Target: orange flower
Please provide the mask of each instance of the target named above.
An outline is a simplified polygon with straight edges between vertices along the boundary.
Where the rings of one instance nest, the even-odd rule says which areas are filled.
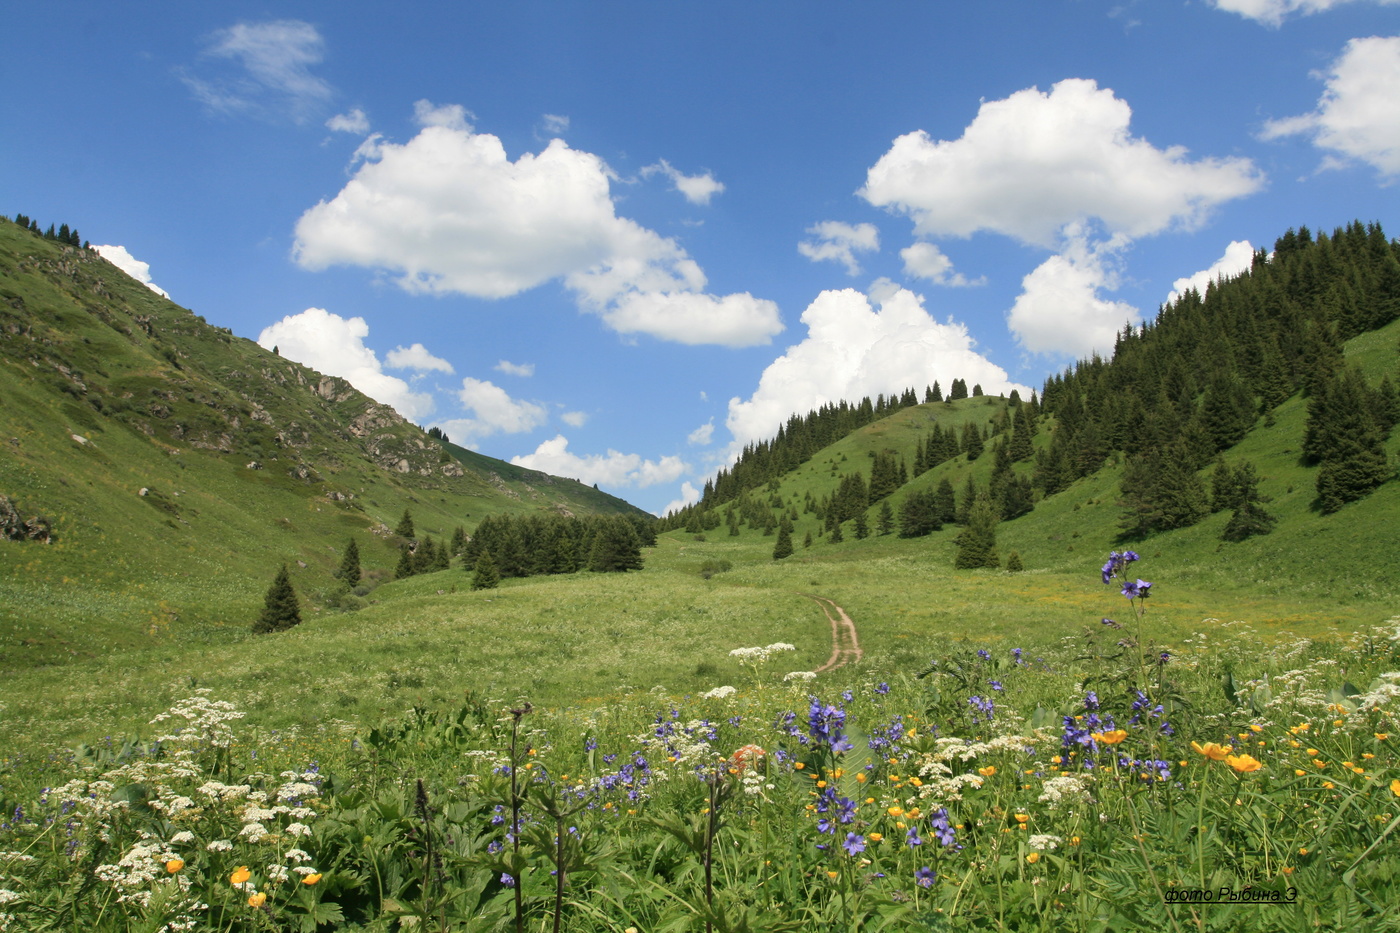
[[[1013,815],[1017,823],[1023,824],[1027,823],[1030,818],[1028,814],[1022,813],[1017,813]]]
[[[251,877],[251,873],[247,866],[239,866],[232,874],[229,880],[232,885],[240,885],[248,881]]]
[[[1257,771],[1263,767],[1262,763],[1248,754],[1236,756],[1227,756],[1225,760],[1236,772],[1247,773]]]
[[[267,895],[263,892],[252,894],[248,899],[248,906],[255,908],[259,908],[265,903]]]
[[[1101,743],[1110,745],[1119,744],[1127,738],[1128,734],[1126,730],[1117,729],[1111,731],[1095,733],[1092,734],[1092,738],[1096,741]]]
[[[322,873],[314,873],[303,877],[302,882],[303,884],[308,886],[317,884],[322,878]]]
[[[1040,859],[1040,852],[1031,852],[1025,857],[1028,864],[1036,864]]]
[[[181,871],[185,864],[184,860],[177,858],[172,858],[165,863],[166,871],[171,874]]]
[[[1395,796],[1400,797],[1400,779],[1394,779],[1390,785],[1390,789]]]
[[[992,777],[996,772],[995,766],[988,766],[978,770],[979,774],[985,777]]]
[[[1229,748],[1213,742],[1209,742],[1202,745],[1194,741],[1190,744],[1195,751],[1211,760],[1217,761],[1224,760],[1229,754]]]

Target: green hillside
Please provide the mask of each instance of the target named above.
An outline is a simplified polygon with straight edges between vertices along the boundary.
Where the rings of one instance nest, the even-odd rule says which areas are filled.
[[[0,220],[0,490],[20,520],[39,518],[52,543],[0,539],[0,669],[11,670],[147,645],[175,631],[184,639],[221,640],[224,627],[245,628],[274,572],[285,561],[300,592],[314,600],[329,588],[343,548],[354,535],[372,581],[392,571],[400,544],[390,532],[406,508],[412,511],[418,535],[444,538],[492,513],[642,514],[627,503],[580,483],[514,466],[437,440],[340,380],[274,355],[148,290],[91,251],[46,239]]]
[[[1001,568],[1015,551],[1027,573],[1071,573],[1116,548],[1135,547],[1177,582],[1300,601],[1322,599],[1387,617],[1400,590],[1400,566],[1379,556],[1393,551],[1400,520],[1400,484],[1393,482],[1400,441],[1391,430],[1400,414],[1400,245],[1386,239],[1379,226],[1354,223],[1329,235],[1291,230],[1239,277],[1184,296],[1149,324],[1124,331],[1111,361],[1094,357],[1047,381],[1041,397],[1024,400],[976,396],[928,402],[942,393],[931,386],[917,405],[914,391],[792,417],[776,439],[752,447],[711,485],[700,502],[669,518],[664,527],[737,542],[761,533],[771,549],[777,524],[787,518],[798,553],[788,560],[904,555],[952,566],[962,528],[950,521],[928,536],[900,538],[899,516],[910,497],[930,494],[946,481],[965,510],[967,484],[992,493],[999,449],[1013,447],[1013,424],[1033,411],[1034,435],[1007,475],[1034,488],[1034,510],[1010,516],[995,527]],[[1353,419],[1338,437],[1365,434],[1375,442],[1369,475],[1339,503],[1323,503],[1319,478],[1335,458],[1330,449],[1304,457],[1310,416],[1352,369],[1361,375],[1362,393],[1343,414]],[[1257,476],[1260,504],[1276,521],[1272,532],[1236,541],[1222,540],[1234,508],[1206,509],[1220,462],[1233,473],[1247,463]],[[1128,522],[1124,476],[1133,464],[1151,481],[1179,466],[1181,477],[1195,477],[1197,502],[1182,518]],[[970,423],[981,429],[980,456],[956,453],[921,474],[913,467],[934,430],[962,439]],[[907,481],[882,497],[873,492],[878,459],[910,467]],[[845,436],[814,452],[809,436],[834,431]],[[878,517],[886,504],[895,527],[881,535]],[[842,499],[857,475],[858,508]],[[861,514],[869,536],[861,540],[853,512]],[[843,516],[836,541],[832,510]]]

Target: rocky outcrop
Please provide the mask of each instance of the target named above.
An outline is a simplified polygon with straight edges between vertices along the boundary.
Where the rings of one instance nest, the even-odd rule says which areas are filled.
[[[0,495],[0,537],[17,541],[32,541],[48,544],[53,539],[49,522],[41,516],[35,515],[25,518],[8,497]]]

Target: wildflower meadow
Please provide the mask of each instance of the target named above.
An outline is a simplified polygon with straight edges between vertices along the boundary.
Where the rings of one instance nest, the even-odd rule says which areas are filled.
[[[873,930],[1371,930],[1400,926],[1400,760],[1400,622],[1339,639],[1269,639],[1247,626],[1204,619],[1195,635],[1170,645],[1153,635],[1152,584],[1130,551],[1113,553],[1101,569],[1110,615],[1089,621],[1083,635],[1048,643],[947,650],[913,670],[885,670],[863,661],[818,674],[783,670],[791,645],[715,646],[739,659],[744,680],[685,697],[638,689],[570,708],[535,708],[527,698],[468,695],[456,708],[415,706],[385,720],[288,737],[259,732],[240,710],[199,688],[152,723],[151,738],[109,739],[52,759],[7,759],[0,775],[0,929],[22,931],[648,931]]]

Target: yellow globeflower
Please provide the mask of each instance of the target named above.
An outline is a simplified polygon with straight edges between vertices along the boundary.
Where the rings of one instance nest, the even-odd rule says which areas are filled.
[[[185,864],[184,860],[177,858],[169,859],[165,864],[166,872],[173,874],[181,871]]]
[[[1028,814],[1022,813],[1017,813],[1013,815],[1017,823],[1023,824],[1027,823],[1030,818]]]
[[[1225,760],[1235,770],[1242,773],[1254,772],[1263,767],[1262,763],[1248,754],[1234,756],[1228,756]]]
[[[322,873],[314,873],[303,877],[302,882],[303,884],[308,886],[317,884],[322,878]]]
[[[1195,751],[1211,760],[1218,761],[1223,760],[1229,755],[1230,749],[1217,743],[1212,742],[1208,742],[1202,745],[1194,741],[1190,744]]]
[[[1395,796],[1400,797],[1400,779],[1394,779],[1390,785],[1390,789]]]
[[[251,873],[247,866],[239,866],[232,874],[229,879],[231,884],[236,885],[240,885],[248,881],[251,877]]]
[[[1092,738],[1096,741],[1105,744],[1119,744],[1127,738],[1128,734],[1126,730],[1117,729],[1112,731],[1093,733]]]
[[[993,766],[988,766],[978,770],[979,774],[985,777],[990,777],[994,775],[997,769]]]
[[[1040,852],[1031,852],[1026,857],[1026,861],[1030,864],[1036,864],[1040,859]]]
[[[267,896],[265,892],[260,892],[252,895],[248,898],[248,904],[250,907],[257,908],[261,907],[265,902]]]

